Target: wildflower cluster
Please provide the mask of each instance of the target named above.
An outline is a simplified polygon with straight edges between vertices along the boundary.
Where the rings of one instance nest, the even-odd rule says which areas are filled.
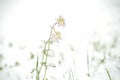
[[[48,67],[48,58],[49,52],[51,49],[50,48],[52,44],[53,46],[53,42],[58,41],[61,39],[61,32],[59,32],[56,28],[58,25],[59,27],[62,26],[62,27],[65,26],[65,21],[63,17],[61,16],[59,16],[56,20],[56,21],[51,27],[51,31],[50,31],[48,39],[45,41],[44,42],[44,46],[42,52],[42,61],[39,62],[39,55],[37,55],[36,68],[37,69],[33,69],[36,71],[36,80],[41,80],[39,79],[43,80],[47,80],[46,75]]]

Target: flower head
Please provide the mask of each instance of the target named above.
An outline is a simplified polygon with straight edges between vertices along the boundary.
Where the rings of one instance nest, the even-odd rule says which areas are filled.
[[[60,32],[55,30],[56,29],[53,29],[54,33],[53,31],[52,37],[52,41],[54,42],[58,41],[57,42],[61,39],[61,33]]]
[[[57,39],[61,39],[61,33],[59,32],[55,32],[55,34],[54,38]]]
[[[61,16],[60,15],[58,19],[55,20],[57,20],[56,24],[58,24],[60,26],[64,26],[65,25],[65,21],[63,17]]]

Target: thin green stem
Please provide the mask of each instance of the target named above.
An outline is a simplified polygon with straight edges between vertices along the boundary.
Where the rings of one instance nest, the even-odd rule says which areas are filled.
[[[72,77],[72,80],[75,80],[74,77],[72,69],[70,68],[71,73]]]
[[[43,53],[41,65],[38,71],[38,76],[39,78],[35,80],[39,80],[41,78],[39,76],[41,72],[43,66],[44,58],[44,57],[46,53],[46,48],[47,44],[46,42],[44,48]]]
[[[44,76],[43,80],[46,80],[46,75],[47,69],[47,65],[45,65],[45,69]]]
[[[111,76],[109,72],[109,71],[103,63],[103,65],[104,67],[108,76],[109,80],[112,80]]]
[[[88,49],[87,51],[87,67],[88,71],[87,75],[90,76],[89,69],[89,58]]]
[[[38,58],[39,60],[38,55],[37,56],[36,67],[36,80],[39,80],[39,76],[38,69]]]
[[[48,49],[46,53],[46,60],[45,58],[46,65],[47,63],[48,55],[50,47],[50,41],[52,33],[52,29],[51,28],[50,36],[48,40]],[[43,80],[45,80],[46,76],[47,68],[47,64],[46,66],[45,64],[45,69],[44,76]]]
[[[44,57],[46,53],[46,49],[47,43],[46,41],[43,51],[43,53],[42,60],[40,68],[38,72],[40,75],[41,71],[42,67],[43,67]]]

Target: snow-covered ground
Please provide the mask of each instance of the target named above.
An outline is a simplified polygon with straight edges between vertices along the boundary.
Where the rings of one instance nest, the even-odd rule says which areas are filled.
[[[55,54],[53,56],[55,57],[50,57],[49,60],[50,63],[54,63],[56,66],[56,68],[50,68],[48,71],[47,76],[48,76],[50,80],[102,80],[109,80],[108,76],[107,75],[103,66],[99,66],[98,72],[96,72],[95,76],[89,77],[86,75],[88,70],[87,65],[87,51],[91,56],[96,55],[94,56],[99,57],[103,56],[93,50],[91,45],[93,40],[94,41],[98,40],[109,47],[113,40],[116,35],[119,37],[119,28],[120,24],[119,7],[120,2],[116,0],[112,1],[113,0],[1,0],[0,3],[0,54],[4,55],[3,61],[0,62],[0,66],[6,65],[5,69],[1,70],[0,73],[0,80],[32,80],[32,76],[33,78],[35,73],[31,74],[31,69],[35,68],[36,62],[36,57],[32,60],[30,59],[30,55],[33,54],[36,56],[36,54],[41,52],[40,46],[42,45],[42,40],[46,40],[49,35],[50,30],[49,26],[53,24],[56,18],[60,15],[62,15],[65,19],[66,24],[65,28],[60,28],[60,29],[62,36],[62,40],[54,45],[53,48]],[[117,65],[119,67],[120,60],[119,59],[117,60],[111,60],[106,63],[106,66],[109,67],[113,80],[119,80],[119,78],[120,70],[113,65]],[[120,50],[119,49],[120,39],[118,38],[117,46],[115,49],[111,50],[118,55],[116,56],[120,56],[119,54]],[[74,75],[74,79],[68,76],[72,75],[70,76]],[[60,63],[61,61],[61,64],[57,64]]]

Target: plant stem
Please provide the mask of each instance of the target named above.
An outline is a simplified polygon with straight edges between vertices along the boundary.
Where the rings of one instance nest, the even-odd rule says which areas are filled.
[[[47,66],[48,65],[45,65],[45,69],[44,76],[43,80],[47,79],[46,78]]]
[[[47,64],[46,66],[47,62],[47,60],[50,47],[50,42],[52,34],[53,29],[56,24],[53,24],[53,28],[52,26],[51,29],[50,34],[48,39],[45,43],[43,50],[43,53],[41,65],[39,69],[38,68],[38,54],[37,56],[36,69],[36,80],[40,80],[40,77],[38,76],[40,76],[43,65],[45,66],[45,69],[44,76],[43,80],[45,80],[47,68]],[[45,57],[46,55],[46,59]],[[48,47],[48,48],[47,49],[47,47]],[[44,65],[44,63],[45,63],[45,64]]]
[[[48,40],[48,48],[46,54],[46,60],[45,58],[46,65],[47,63],[48,55],[50,47],[50,42],[52,30],[51,30],[49,39]],[[47,68],[47,64],[46,66],[45,64],[45,69],[44,76],[43,80],[45,80],[46,76]]]
[[[41,70],[43,66],[44,61],[44,57],[46,53],[46,50],[47,42],[46,42],[44,47],[42,59],[41,65],[38,72],[40,75],[41,71]]]
[[[109,80],[113,80],[112,79],[108,70],[104,64],[103,65],[104,67],[108,76]]]
[[[89,71],[89,58],[88,49],[87,51],[87,67],[88,71],[87,75],[90,76]]]

